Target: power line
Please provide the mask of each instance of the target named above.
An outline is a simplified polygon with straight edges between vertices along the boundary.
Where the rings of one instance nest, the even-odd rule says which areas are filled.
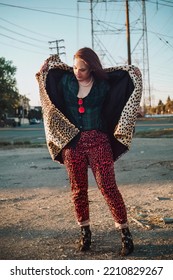
[[[76,18],[76,16],[63,14],[61,13],[54,12],[42,10],[41,9],[31,8],[22,6],[9,4],[1,3],[0,4],[1,5],[6,6],[14,8],[22,9],[27,10],[38,12],[44,13],[57,15],[62,16],[74,18]],[[80,17],[80,19],[91,20],[89,19],[84,17]]]
[[[35,47],[39,48],[43,48],[44,47],[40,46],[27,42],[20,40],[10,36],[0,33],[0,36],[2,36],[13,40],[21,43],[29,45]]]
[[[51,39],[53,38],[49,36],[41,33],[36,32],[32,30],[16,24],[13,22],[11,22],[0,17],[0,21],[1,20],[8,23],[9,24],[17,27],[24,30],[29,32],[40,36],[46,38],[44,37]]]
[[[32,53],[40,54],[47,55],[46,53],[39,52],[29,49],[27,49],[19,47],[5,43],[1,41],[0,44],[3,45],[13,48],[21,50]]]
[[[160,5],[173,8],[173,5],[165,4],[167,3],[162,3],[158,2],[157,5]],[[147,2],[154,4],[155,4],[157,3],[151,0],[147,0]],[[172,3],[164,0],[164,1],[169,3],[172,4]]]
[[[9,7],[21,9],[37,12],[43,13],[56,15],[61,16],[77,19],[81,19],[85,20],[90,21],[90,18],[83,17],[79,16],[69,15],[55,12],[42,10],[40,9],[32,8],[16,5],[1,3],[0,4],[1,5]],[[106,24],[114,24],[113,22],[99,21],[102,22]],[[132,1],[139,1],[137,0],[129,0]],[[111,3],[114,0],[110,0]],[[118,0],[121,2],[122,2],[122,0]],[[92,20],[95,21],[97,22],[97,20]]]
[[[171,38],[173,39],[173,36],[172,36],[165,34],[160,33],[149,30],[148,32],[154,34],[155,35],[162,36],[166,37]]]
[[[14,33],[12,34],[17,34],[18,35],[26,38],[32,40],[39,42],[45,43],[45,41],[34,38],[20,33],[18,32],[14,32],[16,31],[7,28],[1,25],[0,24],[0,28],[4,29],[5,30]]]
[[[172,45],[166,40],[162,38],[161,39],[158,35],[159,40],[161,41],[166,45],[173,49],[173,45]],[[157,34],[156,33],[156,35],[157,35]]]

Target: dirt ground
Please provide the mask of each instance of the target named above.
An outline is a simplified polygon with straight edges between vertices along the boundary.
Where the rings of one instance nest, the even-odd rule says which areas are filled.
[[[90,170],[89,171],[89,189],[90,213],[92,236],[92,246],[90,252],[82,253],[77,250],[80,231],[75,220],[69,184],[64,166],[51,161],[46,147],[41,148],[25,148],[0,150],[0,259],[37,260],[75,260],[79,259],[86,260],[98,259],[112,260],[121,259],[118,253],[120,248],[120,233],[114,229],[114,223],[108,208],[95,183]],[[149,260],[158,259],[173,260],[173,157],[173,139],[133,139],[132,149],[115,164],[117,182],[125,201],[128,213],[128,218],[135,245],[135,252],[126,258],[132,260]]]

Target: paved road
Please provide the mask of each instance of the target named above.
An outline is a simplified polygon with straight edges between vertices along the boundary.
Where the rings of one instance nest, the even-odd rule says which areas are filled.
[[[36,125],[22,125],[21,127],[11,128],[0,128],[0,143],[4,142],[8,142],[12,143],[21,141],[33,143],[45,143],[45,137],[44,128],[43,124],[38,124]],[[163,129],[167,128],[169,129],[173,129],[173,117],[171,121],[171,119],[157,119],[153,120],[137,121],[136,126],[135,132],[137,133],[143,131],[149,131]]]
[[[14,188],[28,188],[51,187],[61,187],[66,188],[69,184],[66,172],[64,166],[52,161],[48,152],[47,147],[43,147],[41,148],[34,148],[0,149],[0,189]],[[155,139],[134,138],[132,142],[132,146],[129,152],[120,158],[115,165],[116,169],[116,179],[123,185],[133,184],[138,185],[144,184],[147,182],[151,183],[168,184],[172,183],[173,177],[173,138]],[[90,169],[89,171],[90,185],[95,186],[95,182]]]
[[[21,127],[9,128],[0,128],[0,143],[8,142],[13,143],[22,141],[30,143],[45,143],[45,135],[44,128],[43,124],[39,124],[35,125],[22,125]]]
[[[142,120],[140,120],[136,122],[136,132],[147,131],[156,130],[169,129],[173,129],[173,118],[168,119],[164,118],[166,119],[163,118],[163,119],[145,120],[140,121]]]

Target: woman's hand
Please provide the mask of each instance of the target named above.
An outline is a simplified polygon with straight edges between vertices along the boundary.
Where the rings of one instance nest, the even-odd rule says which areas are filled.
[[[46,60],[42,66],[41,65],[40,72],[47,72],[48,70],[48,61]]]
[[[134,71],[135,75],[139,77],[140,75],[141,77],[141,70],[140,72],[139,68],[135,67]]]

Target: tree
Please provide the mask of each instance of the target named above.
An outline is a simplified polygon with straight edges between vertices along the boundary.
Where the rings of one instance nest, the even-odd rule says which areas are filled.
[[[163,102],[161,101],[163,100],[159,100],[158,105],[156,108],[156,113],[159,114],[164,114],[165,110],[165,106]]]
[[[16,71],[17,70],[15,66],[12,65],[12,61],[6,61],[4,57],[0,57],[0,118],[8,113],[10,113],[14,112],[17,107],[19,103],[19,95],[18,90],[16,86],[16,81],[15,77]]]
[[[155,107],[145,106],[145,113],[148,114],[173,114],[173,99],[172,101],[169,95],[168,97],[165,105],[162,101],[163,100],[159,100],[158,105]]]
[[[165,109],[166,113],[169,113],[167,114],[172,113],[173,113],[173,102],[170,97],[169,95],[166,102]]]

